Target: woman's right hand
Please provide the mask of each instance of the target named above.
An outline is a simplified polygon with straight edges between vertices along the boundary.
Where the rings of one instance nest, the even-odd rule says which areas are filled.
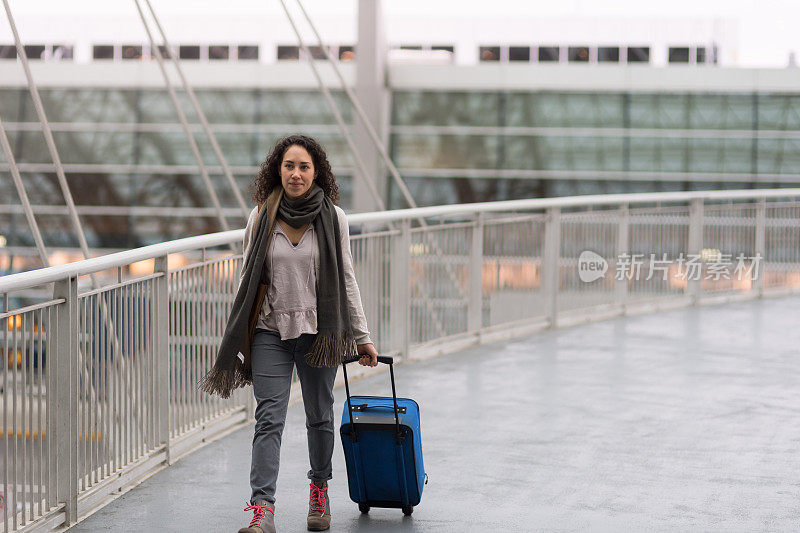
[[[377,366],[378,362],[378,353],[373,344],[371,343],[357,345],[357,354],[362,355],[358,362],[363,366],[368,366],[372,367]]]

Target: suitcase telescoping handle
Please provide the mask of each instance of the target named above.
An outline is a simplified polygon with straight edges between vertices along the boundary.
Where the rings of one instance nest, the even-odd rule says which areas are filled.
[[[378,356],[378,362],[389,365],[392,390],[394,409],[396,437],[398,444],[402,441],[401,433],[399,423],[399,410],[397,400],[394,374],[393,369],[393,357],[389,356]],[[355,356],[343,361],[342,365],[347,397],[348,411],[351,426],[353,430],[353,436],[357,440],[357,433],[355,424],[353,423],[352,406],[346,367],[347,364],[359,361],[362,356]]]

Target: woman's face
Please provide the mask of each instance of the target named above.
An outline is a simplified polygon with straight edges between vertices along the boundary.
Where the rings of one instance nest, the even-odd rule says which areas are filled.
[[[312,185],[315,174],[315,170],[312,158],[306,149],[297,145],[292,145],[284,153],[281,165],[281,177],[282,185],[287,196],[294,199],[304,196],[308,192]]]

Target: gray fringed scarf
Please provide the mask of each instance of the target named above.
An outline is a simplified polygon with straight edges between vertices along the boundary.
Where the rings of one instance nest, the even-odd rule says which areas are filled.
[[[334,367],[346,359],[357,355],[348,310],[338,216],[332,201],[324,195],[324,191],[314,183],[306,198],[289,199],[281,188],[274,191],[260,211],[250,251],[245,260],[244,272],[221,343],[214,366],[203,379],[200,390],[226,398],[236,389],[252,383],[250,353],[255,324],[267,290],[269,275],[265,261],[277,214],[293,228],[299,228],[308,223],[312,223],[317,236],[319,251],[319,278],[316,285],[317,309],[317,335],[306,358],[308,365]]]

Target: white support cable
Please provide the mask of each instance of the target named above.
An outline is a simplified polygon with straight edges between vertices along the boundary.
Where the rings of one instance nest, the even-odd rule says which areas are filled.
[[[369,179],[366,167],[361,157],[337,107],[318,71],[309,50],[304,42],[300,33],[284,1],[285,0],[279,0],[297,37],[300,46],[304,52],[315,77],[329,107],[335,118],[344,137],[353,155],[364,182],[367,186],[370,193],[380,210],[386,210],[385,204],[381,198],[374,183]],[[358,175],[357,171],[354,175]]]
[[[247,206],[241,193],[236,183],[231,170],[214,135],[192,87],[189,83],[185,75],[178,59],[175,54],[171,52],[172,48],[168,40],[165,32],[151,4],[150,0],[144,0],[160,33],[165,47],[181,80],[183,87],[187,94],[202,124],[203,128],[222,167],[226,177],[238,203],[241,208],[245,221],[249,218],[250,209]]]
[[[332,65],[337,76],[350,101],[368,132],[375,146],[388,168],[396,184],[403,195],[406,202],[410,208],[414,208],[418,207],[398,170],[394,164],[363,109],[352,90],[346,82],[336,62],[332,59],[328,50],[324,45],[322,39],[315,26],[300,0],[295,0],[299,6],[318,41],[319,46],[325,55],[328,62]]]
[[[372,140],[390,171],[395,182],[402,193],[409,207],[413,209],[418,207],[406,185],[388,154],[360,104],[352,91],[347,84],[336,63],[331,57],[320,36],[300,0],[296,0],[306,19],[312,29],[327,60],[333,67],[349,99],[369,133]],[[454,270],[450,264],[443,262],[445,271],[453,285],[462,297],[466,297],[466,290],[461,285]],[[441,259],[444,255],[440,245],[429,232],[424,232],[425,238],[433,249],[435,254]],[[432,306],[430,299],[426,298],[425,302],[438,329],[443,332],[443,325],[438,314]],[[375,187],[361,164],[364,179]],[[422,227],[427,227],[427,223],[420,217],[417,223]],[[313,60],[301,41],[307,56],[313,67]],[[283,1],[281,1],[291,21],[291,17]],[[419,289],[426,293],[425,287],[421,285]],[[295,29],[299,40],[301,34]]]
[[[318,41],[319,46],[334,69],[339,80],[350,101],[368,132],[372,141],[390,172],[396,184],[402,193],[407,204],[413,209],[418,207],[398,170],[394,164],[363,109],[352,90],[346,82],[336,62],[331,56],[312,20],[300,0],[295,0],[299,6]],[[453,285],[462,297],[467,296],[467,291],[460,284],[456,273],[450,264],[444,262],[445,271]],[[430,233],[426,232],[423,234],[437,256],[442,259],[444,255],[440,245]],[[428,225],[423,218],[418,218],[418,224],[422,227],[427,227]]]
[[[386,207],[374,183],[369,177],[366,167],[338,110],[314,63],[313,57],[304,42],[284,1],[280,0],[284,10],[297,37],[299,45],[303,50],[327,102],[346,140],[361,173],[356,172],[354,176],[361,176],[363,182],[367,185],[373,199],[380,210],[385,211]],[[426,298],[425,303],[428,307],[438,329],[443,331],[443,325],[438,315],[433,308],[430,300]],[[449,265],[445,265],[446,270],[460,292],[464,293],[456,282],[454,273]],[[441,250],[437,243],[430,243],[441,257]],[[421,218],[419,222],[422,227],[427,225]],[[389,221],[388,227],[393,230],[393,224]],[[432,241],[431,237],[426,233],[428,240]],[[419,288],[424,291],[424,287]]]
[[[38,251],[44,267],[50,266],[45,246],[28,197],[23,184],[3,123],[0,117],[0,141],[14,181],[21,202]]]
[[[27,80],[29,90],[39,119],[49,152],[55,166],[58,181],[69,210],[70,218],[76,231],[81,250],[86,260],[90,259],[90,253],[83,229],[75,205],[43,106],[37,87],[33,79],[26,54],[20,38],[7,0],[3,0],[4,6],[11,29],[14,36],[17,52],[21,60]],[[77,351],[78,363],[81,373],[82,386],[88,389],[88,395],[93,404],[99,400],[95,386],[88,373],[83,354],[79,347]],[[111,332],[113,327],[110,313],[105,301],[101,301],[100,311]],[[43,242],[37,242],[37,247],[41,244],[40,254],[45,265],[49,265]],[[119,340],[114,332],[111,336],[116,353],[121,353]],[[94,288],[99,288],[99,283],[96,275],[93,271],[90,275],[91,283]],[[4,144],[8,142],[3,132]],[[13,156],[9,161],[13,168]],[[24,194],[24,188],[18,189]],[[20,187],[22,185],[20,176]]]
[[[321,37],[309,15],[302,4],[301,0],[296,1],[318,41],[318,45],[325,55],[327,60],[332,66],[343,88],[369,134],[371,139],[382,158],[389,169],[392,176],[399,189],[400,189],[410,209],[414,209],[418,207],[399,172],[382,143],[366,114],[352,90],[348,85],[341,72],[338,65],[331,56]],[[427,227],[427,223],[421,217],[417,222],[423,227]],[[433,245],[438,247],[434,242]]]
[[[148,37],[151,48],[157,60],[158,65],[164,79],[169,94],[195,158],[197,162],[203,180],[216,211],[220,224],[225,231],[230,230],[227,220],[224,215],[218,198],[215,192],[198,147],[190,128],[186,117],[180,105],[174,88],[170,80],[164,65],[160,49],[156,45],[152,34],[141,7],[139,0],[134,0],[136,6]]]
[[[3,0],[4,7],[14,36],[16,48],[23,65],[29,88],[51,157],[55,167],[60,187],[70,212],[70,217],[76,230],[81,250],[86,260],[90,260],[90,253],[85,236],[54,140],[37,87],[33,79],[26,54],[23,47],[7,0]],[[79,348],[78,353],[78,363],[82,373],[82,382],[84,387],[88,387],[89,396],[93,402],[97,402],[97,393],[94,385],[88,375],[83,354]],[[102,317],[110,331],[115,331],[111,313],[105,300],[101,300],[100,310]],[[114,348],[114,353],[121,353],[121,344],[116,333],[111,333],[111,341]],[[99,288],[99,284],[96,274],[93,272],[89,274],[93,288]],[[121,356],[118,363],[125,369],[125,360]]]
[[[9,5],[8,0],[2,0],[15,41],[15,45],[23,67],[27,81],[29,91],[31,95],[50,155],[54,164],[59,185],[70,212],[70,218],[76,232],[80,247],[85,258],[89,259],[90,255],[84,231],[77,213],[74,202],[54,140],[42,103],[38,90],[31,73],[29,63],[23,46]]]

